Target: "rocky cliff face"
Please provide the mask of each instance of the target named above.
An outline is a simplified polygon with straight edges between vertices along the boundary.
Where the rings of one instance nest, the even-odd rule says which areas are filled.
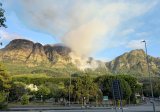
[[[116,73],[127,73],[135,75],[143,75],[147,76],[148,75],[148,71],[146,70],[148,70],[145,52],[141,49],[139,50],[134,50],[130,52],[126,53],[125,53],[122,55],[113,60],[114,61],[108,62],[106,64],[107,68],[111,71],[109,72]],[[156,75],[160,75],[159,72],[160,74],[160,59],[152,57],[153,56],[148,56],[149,58],[149,63],[150,69],[152,74]]]
[[[70,60],[69,54],[71,51],[71,49],[62,45],[58,44],[60,45],[56,45],[50,46],[52,45],[46,45],[44,46],[44,50],[48,60],[52,63],[57,63],[58,61],[61,62],[59,61],[63,62],[62,61],[66,62],[64,61],[69,62]]]
[[[27,65],[28,66],[45,65],[52,65],[56,63],[66,64],[69,60],[69,59],[68,55],[71,50],[67,47],[60,45],[52,46],[48,45],[44,46],[42,44],[38,43],[33,43],[32,41],[21,39],[17,39],[12,41],[6,46],[6,47],[0,50],[0,54],[1,60],[5,61],[5,62],[7,61],[15,63],[23,63]]]

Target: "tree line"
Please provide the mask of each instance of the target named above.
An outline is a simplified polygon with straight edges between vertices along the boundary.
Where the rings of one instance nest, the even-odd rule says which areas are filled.
[[[39,101],[44,102],[51,99],[54,99],[54,102],[59,102],[61,98],[61,103],[65,104],[66,103],[67,104],[69,100],[69,92],[70,94],[70,98],[71,102],[75,102],[81,104],[85,102],[87,103],[94,102],[98,102],[99,104],[103,102],[103,96],[108,96],[110,100],[113,100],[112,85],[113,80],[117,80],[116,79],[120,80],[120,85],[122,89],[123,100],[127,103],[136,103],[136,94],[138,94],[146,96],[150,96],[150,89],[147,82],[149,82],[149,81],[145,79],[141,80],[129,75],[113,75],[115,74],[110,75],[108,74],[96,77],[91,77],[91,74],[83,73],[82,73],[77,76],[71,77],[70,81],[70,77],[62,78],[58,78],[47,76],[36,76],[32,75],[26,76],[28,75],[23,75],[11,76],[7,73],[2,64],[0,64],[0,104],[1,108],[7,106],[8,103],[17,102],[21,102],[21,104],[27,104],[30,102],[35,101]],[[154,90],[154,95],[159,98],[160,92],[160,84],[158,83],[160,79],[156,78],[158,79],[154,80],[153,86],[155,91]]]

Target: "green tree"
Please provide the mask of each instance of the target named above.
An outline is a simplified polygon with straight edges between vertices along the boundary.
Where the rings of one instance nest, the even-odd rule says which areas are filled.
[[[157,78],[152,78],[153,89],[154,97],[159,97],[160,95],[160,85],[159,81],[160,83],[160,78],[156,77]],[[143,84],[143,92],[144,96],[148,96],[147,97],[151,96],[151,92],[150,83],[149,79],[142,79],[142,81],[141,81]]]
[[[5,25],[6,19],[4,15],[4,11],[5,12],[3,8],[2,7],[2,3],[0,3],[0,27],[8,27]]]
[[[153,85],[154,95],[155,97],[159,97],[160,95],[160,78],[155,79],[153,81]]]
[[[103,93],[104,96],[106,96],[106,95],[110,97],[108,98],[113,98],[112,87],[113,80],[117,80],[116,79],[120,80],[120,84],[123,95],[123,99],[125,100],[129,99],[129,98],[131,94],[132,93],[131,88],[127,81],[126,81],[122,78],[118,76],[108,75],[103,75],[105,76],[101,76],[97,78],[96,78],[95,82],[97,82],[99,86],[99,87]]]
[[[65,87],[64,82],[60,82],[56,84],[50,83],[46,83],[48,84],[44,85],[50,89],[50,95],[48,95],[52,98],[54,98],[58,100],[60,98],[66,98],[68,94],[67,91],[67,89]]]
[[[130,86],[132,93],[130,96],[130,100],[133,102],[135,102],[136,98],[135,100],[136,97],[135,94],[137,93],[141,93],[142,89],[142,84],[139,83],[137,79],[138,78],[136,78],[132,76],[128,75],[123,74],[125,75],[120,75],[116,76],[118,77],[125,80]]]
[[[11,86],[10,84],[11,80],[11,79],[7,73],[6,72],[3,65],[0,63],[0,98],[1,96],[0,101],[1,99],[0,104],[0,109],[4,108],[2,107],[7,107],[5,106],[6,104],[4,103],[8,102],[8,98],[9,90]]]
[[[42,85],[37,88],[39,89],[36,93],[36,97],[43,100],[43,102],[47,99],[49,98],[50,90],[49,88],[43,85]]]
[[[8,91],[10,87],[10,82],[11,80],[8,76],[8,75],[4,70],[1,63],[0,64],[0,109],[4,109],[2,108],[6,107],[4,104],[7,99],[8,101]],[[4,11],[5,12],[3,8],[2,9],[2,5],[0,2],[0,27],[6,27],[4,28],[8,27],[5,25],[6,19],[4,15]]]
[[[6,102],[6,93],[4,92],[0,92],[0,110],[8,108],[7,107],[7,106],[5,102]]]
[[[6,72],[3,65],[0,63],[0,91],[5,91],[6,92],[10,89],[11,85],[10,86],[11,80],[10,76],[6,73]]]
[[[29,96],[26,94],[24,94],[21,98],[21,104],[24,105],[29,104]]]
[[[11,79],[4,69],[3,65],[0,63],[0,92],[2,93],[6,92],[4,93],[7,94],[8,97],[8,91],[10,87],[10,83]],[[5,23],[6,21],[6,17],[5,19],[4,12],[5,12],[3,8],[2,7],[2,3],[0,3],[0,27],[6,27]]]
[[[9,96],[9,100],[12,101],[20,101],[21,97],[25,94],[27,93],[27,91],[25,87],[27,87],[25,86],[27,85],[22,82],[13,82],[10,90]]]
[[[5,102],[5,97],[6,97],[4,92],[0,92],[0,103],[1,103]]]
[[[100,92],[98,87],[94,82],[92,77],[91,79],[91,77],[87,75],[82,75],[84,76],[79,77],[72,81],[72,86],[73,88],[71,94],[73,95],[71,95],[74,100],[77,101],[83,101],[85,99],[86,102],[92,101],[94,100],[95,102],[97,94],[101,95],[99,94]]]

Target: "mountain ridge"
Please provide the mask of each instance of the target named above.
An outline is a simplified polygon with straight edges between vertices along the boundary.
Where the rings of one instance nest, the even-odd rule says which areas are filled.
[[[54,55],[58,55],[63,58],[68,55],[70,51],[69,48],[68,48],[64,46],[55,46],[43,45],[39,43],[35,43],[29,40],[21,39],[14,39],[16,40],[12,40],[5,48],[1,49],[1,52],[4,52],[1,55],[2,59],[5,60],[18,61],[18,60],[25,63],[30,63],[34,62],[34,64],[46,63],[48,64],[50,62],[54,63],[55,60],[56,62],[56,56]]]
[[[107,69],[108,67],[110,71],[110,72],[115,73],[128,73],[136,75],[136,74],[141,75],[147,76],[148,74],[148,68],[147,64],[145,51],[142,49],[135,49],[137,50],[133,50],[129,52],[127,52],[119,56],[113,60],[109,62],[106,62]],[[158,75],[160,75],[160,59],[158,58],[156,58],[152,56],[148,55],[149,61],[149,65],[151,74]]]
[[[14,71],[18,65],[24,66],[25,70],[27,70],[26,66],[31,68],[34,67],[41,67],[40,69],[32,70],[31,73],[33,73],[33,71],[37,71],[43,69],[44,72],[45,70],[46,72],[45,67],[50,70],[54,68],[54,70],[61,68],[61,70],[65,70],[69,72],[68,69],[70,69],[74,68],[74,70],[78,70],[78,69],[72,62],[71,56],[69,55],[72,51],[70,48],[65,46],[61,44],[49,45],[43,45],[39,43],[35,43],[29,40],[21,39],[15,39],[10,42],[6,47],[0,50],[0,60],[7,64],[7,66],[16,66],[14,67],[10,70]],[[117,57],[113,60],[109,62],[104,62],[96,60],[92,58],[88,58],[88,62],[87,60],[86,64],[91,64],[89,65],[96,64],[99,66],[97,68],[92,71],[96,70],[99,72],[103,71],[103,73],[111,73],[115,74],[117,73],[126,74],[130,74],[138,76],[148,76],[146,57],[144,50],[140,49],[136,49],[129,52],[127,52]],[[155,75],[160,76],[160,58],[156,58],[148,55],[150,64],[151,74]],[[57,72],[61,72],[59,71],[57,70]]]

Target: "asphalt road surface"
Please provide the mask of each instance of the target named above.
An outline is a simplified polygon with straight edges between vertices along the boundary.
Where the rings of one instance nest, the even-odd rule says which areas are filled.
[[[73,107],[69,108],[71,107],[65,108],[54,108],[56,109],[52,108],[48,109],[49,110],[42,108],[44,107],[37,107],[38,110],[35,110],[35,108],[25,108],[27,109],[23,108],[24,109],[20,108],[15,108],[10,111],[11,112],[29,112],[27,111],[32,112],[116,112],[115,109],[111,108],[112,107],[106,108],[94,108],[94,107],[89,109],[73,108],[75,107],[71,108]],[[152,105],[148,104],[147,105],[135,106],[124,107],[124,111],[123,112],[153,112],[153,108]],[[156,105],[156,112],[160,112],[160,105]],[[121,109],[117,109],[117,112],[121,112],[123,111]],[[5,112],[7,111],[3,111],[1,112]]]

